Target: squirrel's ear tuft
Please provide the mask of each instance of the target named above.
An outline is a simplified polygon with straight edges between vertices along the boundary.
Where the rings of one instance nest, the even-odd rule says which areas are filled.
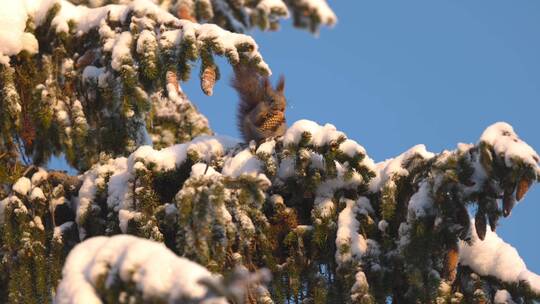
[[[285,79],[283,75],[281,75],[278,82],[276,89],[277,91],[282,93],[284,92],[285,84]]]
[[[263,82],[265,90],[272,90],[272,87],[270,81],[268,77],[264,77]]]

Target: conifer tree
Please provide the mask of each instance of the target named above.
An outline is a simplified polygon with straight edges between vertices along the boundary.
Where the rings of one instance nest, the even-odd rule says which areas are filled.
[[[36,1],[24,0],[6,5],[10,35],[0,29],[0,303],[487,303],[532,303],[540,300],[540,277],[528,270],[516,250],[497,236],[495,229],[540,178],[539,155],[519,138],[511,126],[501,122],[488,126],[476,144],[459,144],[455,150],[432,154],[421,144],[392,159],[376,164],[361,145],[330,124],[322,125],[306,120],[293,122],[283,136],[256,143],[245,143],[230,137],[214,135],[207,121],[182,90],[181,83],[189,80],[193,63],[200,61],[199,79],[203,92],[212,96],[214,83],[220,79],[214,56],[224,56],[233,67],[246,66],[263,76],[271,73],[254,40],[243,32],[255,27],[264,30],[277,30],[280,19],[291,16],[295,26],[315,32],[322,25],[333,25],[337,19],[324,0],[72,0]],[[79,175],[42,168],[52,155],[62,154]]]

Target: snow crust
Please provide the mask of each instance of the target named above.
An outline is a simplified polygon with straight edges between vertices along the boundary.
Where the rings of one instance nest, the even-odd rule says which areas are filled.
[[[32,185],[31,180],[25,177],[20,177],[12,187],[12,190],[20,194],[21,195],[26,196],[27,194],[31,189]]]
[[[511,295],[510,294],[507,290],[503,289],[497,291],[494,298],[494,303],[497,304],[515,304],[515,303],[512,299]]]
[[[368,244],[366,240],[362,235],[358,233],[360,227],[360,223],[357,219],[357,214],[365,213],[366,215],[368,211],[373,211],[370,203],[368,199],[363,196],[356,201],[349,199],[345,200],[346,206],[340,213],[338,217],[338,226],[336,238],[336,245],[338,249],[336,251],[336,260],[340,265],[362,257],[366,252],[368,248]],[[350,246],[350,250],[343,252],[339,249],[344,246],[346,247]]]
[[[336,190],[341,188],[346,189],[352,189],[362,184],[364,180],[362,176],[358,172],[354,171],[350,176],[346,175],[349,173],[343,165],[335,161],[335,164],[337,172],[337,177],[326,180],[320,184],[316,191],[316,195],[323,197],[331,197]]]
[[[18,0],[19,1],[5,0],[0,0],[0,64],[9,65],[9,56],[15,55],[24,50],[35,54],[38,50],[38,41],[31,33],[25,32],[26,24],[28,17],[28,13],[32,1]]]
[[[270,182],[266,176],[262,173],[262,163],[256,156],[251,153],[249,149],[245,149],[233,157],[228,159],[225,163],[222,172],[223,175],[232,177],[236,178],[242,175],[247,175],[257,177],[262,180],[264,180],[268,185]]]
[[[359,145],[356,141],[350,139],[346,139],[343,143],[340,144],[339,149],[341,150],[346,154],[351,157],[353,157],[357,154],[367,154],[365,148]]]
[[[31,222],[29,223],[31,227],[35,227],[43,231],[45,230],[43,223],[40,217],[39,216],[35,216]]]
[[[96,290],[99,279],[105,276],[105,282],[112,283],[117,275],[125,282],[132,281],[142,294],[143,299],[161,298],[170,303],[177,302],[182,299],[200,300],[206,296],[208,292],[207,288],[198,282],[202,279],[214,280],[211,273],[201,266],[186,259],[177,256],[162,244],[128,235],[118,235],[113,237],[96,237],[86,240],[75,247],[70,253],[63,269],[63,278],[59,285],[55,301],[58,304],[65,304],[80,303],[95,304],[102,303]],[[225,298],[212,298],[212,303],[227,303]]]
[[[33,188],[29,196],[30,200],[35,201],[33,200],[45,201],[46,199],[46,198],[41,188],[37,187],[36,187],[34,188]]]
[[[116,38],[110,47],[112,51],[112,56],[111,67],[115,70],[120,71],[121,66],[128,63],[132,61],[131,55],[131,51],[130,47],[132,42],[132,36],[130,32],[121,32]]]
[[[208,162],[217,157],[223,156],[226,152],[237,145],[239,141],[233,138],[225,136],[212,136],[204,135],[195,138],[189,143],[175,145],[159,150],[155,150],[150,146],[143,146],[137,149],[128,159],[128,166],[131,170],[134,164],[138,161],[155,166],[155,171],[165,171],[173,169],[184,163],[187,158],[188,153],[195,153],[200,158]]]
[[[303,133],[307,132],[311,134],[310,142],[315,146],[320,147],[330,143],[333,141],[337,141],[340,137],[345,137],[344,133],[337,130],[335,126],[331,124],[326,124],[322,126],[313,121],[307,120],[300,120],[296,122],[285,132],[283,140],[284,145],[297,144],[300,142]]]
[[[188,144],[188,151],[192,152],[196,152],[199,157],[206,161],[210,161],[217,156],[222,156],[228,151],[237,145],[240,141],[234,138],[226,136],[212,136],[205,135],[197,137]]]
[[[433,202],[430,195],[430,186],[428,182],[425,181],[420,184],[419,190],[411,197],[409,202],[408,209],[409,215],[408,213],[409,218],[420,218],[428,215],[433,208]]]
[[[264,11],[267,15],[273,12],[280,12],[286,19],[289,15],[289,12],[287,7],[285,3],[281,0],[261,0],[257,5],[257,9]]]
[[[18,206],[14,209],[19,209],[20,213],[21,212],[27,213],[28,211],[26,207],[17,196],[12,195],[0,201],[0,225],[4,224],[4,220],[5,208],[10,204],[15,204]]]
[[[328,5],[327,0],[296,0],[302,6],[308,7],[310,12],[314,12],[320,18],[322,23],[330,25],[334,25],[337,21],[337,17]]]
[[[145,44],[155,44],[155,39],[156,39],[154,35],[151,31],[147,30],[143,30],[139,35],[139,39],[137,41],[137,47],[136,49],[138,54],[144,54],[145,48]]]
[[[385,161],[375,164],[376,177],[371,180],[370,183],[369,188],[371,192],[375,192],[379,191],[386,182],[396,175],[405,176],[409,174],[407,170],[403,166],[404,163],[409,160],[413,157],[418,155],[425,159],[429,159],[433,158],[436,154],[427,151],[425,145],[420,144],[411,148],[397,157],[385,160]]]
[[[256,153],[264,153],[270,155],[274,154],[276,142],[275,140],[271,140],[263,143],[258,147]]]
[[[485,238],[482,242],[478,237],[475,229],[474,220],[472,220],[471,227],[472,245],[468,245],[465,241],[460,241],[460,263],[470,267],[475,272],[484,276],[493,276],[504,282],[511,283],[517,283],[521,281],[527,282],[530,286],[533,292],[540,293],[540,276],[528,270],[524,262],[515,248],[500,238],[496,233],[491,231],[491,229],[487,229]]]
[[[192,166],[190,176],[192,177],[213,176],[221,176],[221,173],[218,172],[212,167],[207,164],[203,163],[198,163]]]
[[[335,206],[333,201],[332,201],[331,197],[323,196],[319,196],[315,198],[314,203],[315,208],[320,212],[321,217],[327,217],[331,215],[333,210],[335,210]]]
[[[480,141],[485,142],[493,146],[496,154],[500,155],[504,155],[505,162],[508,167],[512,166],[516,159],[519,159],[534,168],[538,168],[539,157],[535,150],[526,143],[520,139],[514,131],[513,127],[507,123],[503,122],[499,122],[492,125],[485,130],[481,136]]]
[[[46,180],[48,176],[48,172],[42,168],[38,168],[38,171],[37,171],[33,174],[31,178],[31,182],[33,185],[37,185]]]

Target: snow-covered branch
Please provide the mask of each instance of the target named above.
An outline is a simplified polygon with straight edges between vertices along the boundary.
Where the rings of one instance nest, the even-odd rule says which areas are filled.
[[[106,302],[139,303],[159,302],[168,303],[230,303],[230,299],[237,303],[242,303],[249,289],[266,280],[268,275],[262,274],[253,275],[243,272],[236,272],[232,280],[225,282],[220,277],[213,275],[205,268],[184,258],[178,257],[163,244],[127,235],[119,235],[112,237],[95,237],[81,243],[72,250],[67,258],[55,299],[55,303],[60,304],[82,303],[95,304],[104,303],[103,298]]]
[[[254,27],[264,30],[277,30],[282,19],[288,18],[292,15],[296,27],[308,29],[313,32],[317,31],[320,26],[333,26],[338,19],[325,0],[267,0],[245,1],[223,0],[152,0],[161,7],[179,18],[204,23],[214,23],[221,27],[234,32],[244,32]],[[122,0],[71,0],[71,2],[96,7],[114,3],[125,3],[130,1]]]
[[[80,170],[86,170],[99,159],[100,153],[115,156],[127,155],[141,145],[152,143],[162,146],[190,140],[200,134],[211,134],[206,118],[196,111],[179,86],[179,80],[187,81],[191,74],[192,63],[201,60],[200,82],[204,92],[211,96],[215,82],[219,80],[219,71],[213,56],[225,56],[233,66],[249,65],[262,74],[270,74],[270,69],[263,60],[256,43],[250,36],[227,31],[214,24],[200,24],[174,16],[150,0],[139,0],[91,8],[75,5],[66,0],[42,1],[23,0],[11,3],[2,9],[2,31],[13,28],[0,36],[0,80],[2,87],[0,115],[2,122],[0,149],[30,158],[34,164],[40,165],[53,154],[64,153],[72,166]],[[85,149],[76,149],[84,145]]]
[[[3,31],[10,31],[0,36],[0,53],[1,63],[8,64],[10,56],[14,56],[23,50],[33,54],[37,53],[39,46],[37,38],[30,31],[41,26],[50,26],[50,30],[59,34],[65,33],[80,37],[96,29],[104,43],[104,52],[110,52],[114,49],[112,63],[113,69],[118,70],[123,62],[127,61],[130,51],[132,39],[139,41],[136,48],[139,52],[143,51],[144,43],[152,43],[157,46],[156,42],[162,38],[167,46],[185,44],[192,48],[199,49],[210,48],[218,54],[223,54],[234,64],[238,64],[241,58],[255,62],[262,72],[269,73],[269,67],[262,61],[262,57],[258,52],[256,43],[249,36],[233,33],[211,25],[201,25],[185,20],[180,20],[149,0],[142,0],[130,1],[125,4],[110,5],[93,8],[82,6],[76,6],[66,0],[44,1],[36,1],[24,0],[9,5],[3,9],[5,27],[1,27]],[[118,22],[139,34],[134,37],[126,31],[118,32],[118,28],[110,27],[113,22]],[[32,26],[27,28],[28,20]]]
[[[459,144],[456,150],[433,154],[419,144],[398,157],[375,164],[368,156],[364,148],[331,125],[302,120],[294,123],[282,137],[270,139],[259,145],[245,144],[231,138],[205,135],[184,143],[161,149],[143,145],[128,157],[104,158],[80,177],[82,184],[76,197],[65,195],[61,187],[51,187],[49,180],[36,177],[21,178],[14,186],[10,195],[2,201],[5,237],[11,250],[28,247],[28,241],[38,244],[53,230],[54,244],[72,244],[95,236],[127,233],[165,243],[167,247],[217,273],[224,273],[239,266],[252,270],[263,264],[273,272],[272,297],[262,289],[251,295],[256,299],[272,299],[279,302],[283,293],[288,297],[305,293],[311,298],[327,297],[320,290],[343,294],[346,299],[375,303],[391,293],[397,301],[417,300],[429,303],[435,294],[438,301],[471,299],[478,296],[491,301],[507,296],[516,301],[540,298],[537,276],[529,272],[515,251],[488,229],[495,229],[500,217],[509,215],[516,200],[522,200],[529,187],[538,179],[537,153],[518,137],[508,124],[498,123],[487,128],[477,144]],[[475,221],[471,224],[468,208],[473,203],[476,207]],[[18,228],[33,237],[16,239]],[[337,277],[343,283],[336,285],[332,282]]]
[[[540,295],[540,276],[528,270],[524,262],[515,248],[503,240],[494,232],[488,229],[484,240],[480,240],[474,233],[470,244],[463,242],[460,243],[460,264],[469,267],[476,273],[482,276],[493,277],[503,283],[509,284],[512,286],[517,286],[521,285],[526,286],[536,295]],[[515,294],[516,299],[521,297],[519,294]],[[475,229],[473,224],[471,229]]]

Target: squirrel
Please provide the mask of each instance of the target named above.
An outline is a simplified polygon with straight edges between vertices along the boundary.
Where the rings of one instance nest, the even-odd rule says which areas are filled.
[[[247,142],[253,140],[259,143],[265,139],[272,137],[282,136],[285,132],[286,128],[285,112],[286,106],[286,99],[284,95],[285,79],[281,76],[274,90],[267,76],[261,76],[254,68],[240,67],[234,68],[234,75],[231,81],[231,86],[237,90],[240,99],[237,111],[237,121],[239,130],[243,138]]]

